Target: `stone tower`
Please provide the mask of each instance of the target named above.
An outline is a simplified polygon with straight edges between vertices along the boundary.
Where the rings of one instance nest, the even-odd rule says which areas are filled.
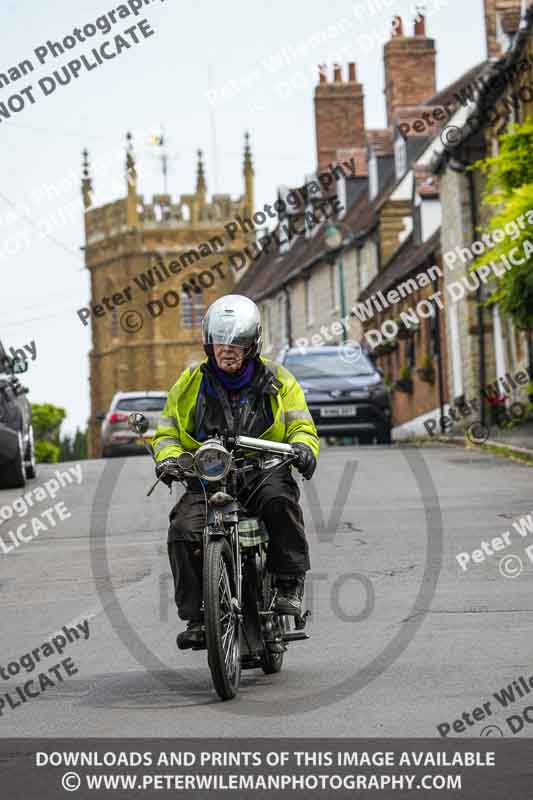
[[[90,355],[90,379],[91,413],[89,423],[89,457],[100,456],[100,425],[96,416],[106,413],[115,391],[168,390],[185,367],[203,357],[200,326],[204,311],[212,301],[233,289],[237,275],[228,258],[248,245],[250,234],[241,233],[240,225],[230,225],[231,237],[224,226],[253,213],[253,188],[254,174],[248,134],[245,143],[243,167],[244,193],[234,201],[229,194],[215,194],[209,203],[202,153],[198,151],[196,192],[182,195],[174,202],[169,194],[154,195],[151,203],[138,194],[133,138],[128,133],[125,169],[125,197],[97,208],[92,205],[93,187],[87,150],[83,154],[82,196],[85,210],[85,264],[90,273],[92,344]]]

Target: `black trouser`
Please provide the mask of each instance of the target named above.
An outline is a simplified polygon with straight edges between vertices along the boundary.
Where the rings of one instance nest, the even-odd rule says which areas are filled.
[[[266,478],[264,473],[252,479],[239,494],[239,499],[245,506],[248,513],[261,517],[269,533],[267,564],[269,571],[277,575],[303,575],[310,567],[307,541],[305,537],[303,515],[299,502],[299,487],[287,468],[271,473]],[[202,491],[187,490],[170,513],[170,525],[168,535],[168,554],[174,580],[176,603],[179,617],[185,620],[198,619],[202,600],[202,532],[205,525],[205,499]],[[264,482],[248,500],[256,485],[264,480]]]

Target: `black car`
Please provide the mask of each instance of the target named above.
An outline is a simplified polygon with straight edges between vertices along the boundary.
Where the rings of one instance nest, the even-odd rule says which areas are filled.
[[[391,401],[389,389],[384,382],[382,373],[359,347],[346,345],[342,346],[326,346],[284,349],[277,358],[296,378],[304,390],[306,400],[319,434],[325,437],[355,436],[359,443],[369,443],[377,439],[378,443],[387,444],[391,443]]]
[[[36,478],[36,471],[31,406],[26,396],[28,389],[21,384],[17,375],[28,370],[28,362],[23,359],[13,359],[8,357],[0,342],[0,489],[19,488],[24,487],[27,479]]]

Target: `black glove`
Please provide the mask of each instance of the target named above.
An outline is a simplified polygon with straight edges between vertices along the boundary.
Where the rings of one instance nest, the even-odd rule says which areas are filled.
[[[316,459],[311,449],[308,445],[301,443],[295,443],[291,445],[298,455],[294,463],[294,464],[305,479],[311,479],[315,471],[317,464]]]
[[[178,472],[180,469],[179,463],[177,457],[169,457],[157,463],[155,470],[156,477],[162,479],[160,480],[168,486],[170,486],[173,481],[176,480],[176,476],[169,473],[168,475],[161,477],[162,474],[170,470],[174,473]]]

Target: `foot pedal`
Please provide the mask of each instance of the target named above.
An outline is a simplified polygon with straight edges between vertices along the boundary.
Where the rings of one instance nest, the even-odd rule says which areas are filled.
[[[302,641],[307,640],[311,638],[309,634],[308,634],[303,630],[297,630],[292,632],[286,633],[283,637],[282,641],[287,643],[289,642]]]
[[[257,668],[261,666],[261,658],[257,656],[243,655],[241,658],[241,668],[244,670],[249,669],[253,669]]]

